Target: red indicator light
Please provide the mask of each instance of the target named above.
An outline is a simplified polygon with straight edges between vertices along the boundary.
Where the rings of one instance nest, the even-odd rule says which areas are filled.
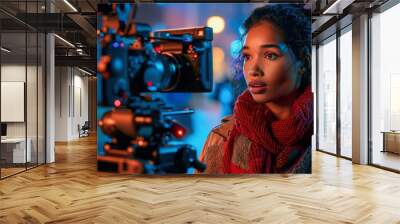
[[[159,46],[155,46],[154,49],[157,53],[160,53],[161,51],[161,47]]]
[[[152,82],[150,81],[148,82],[147,83],[148,88],[149,87],[153,86]]]
[[[171,128],[171,133],[177,138],[182,138],[184,137],[186,133],[186,129],[181,125],[175,121]]]

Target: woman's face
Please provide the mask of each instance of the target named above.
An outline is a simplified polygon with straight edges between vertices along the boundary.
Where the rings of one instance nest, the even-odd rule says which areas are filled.
[[[298,72],[300,65],[296,60],[292,51],[284,42],[284,37],[282,31],[270,22],[260,22],[249,29],[244,42],[242,53],[244,60],[243,69],[246,82],[249,90],[253,98],[257,103],[280,102],[287,96],[293,92],[299,87],[300,79]]]

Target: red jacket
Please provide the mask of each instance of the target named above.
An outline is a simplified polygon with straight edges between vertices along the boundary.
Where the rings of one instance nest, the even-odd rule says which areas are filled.
[[[204,173],[209,174],[223,174],[223,159],[224,153],[223,146],[227,139],[231,130],[233,129],[235,120],[233,116],[228,116],[223,119],[220,125],[214,128],[210,133],[203,148],[200,158],[200,162],[201,161],[206,164],[207,167]],[[247,165],[248,161],[248,152],[252,143],[249,139],[242,135],[241,135],[235,140],[232,158],[232,162],[237,165],[241,168],[245,169]],[[302,157],[299,161],[297,158],[293,158],[292,161],[298,161],[294,166],[295,168],[290,172],[297,173],[311,173],[311,145],[304,154],[298,156]]]

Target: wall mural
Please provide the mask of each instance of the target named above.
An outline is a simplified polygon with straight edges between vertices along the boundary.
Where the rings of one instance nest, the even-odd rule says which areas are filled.
[[[311,16],[310,5],[298,4],[262,4],[190,3],[120,4],[99,4],[97,39],[98,49],[97,61],[98,76],[98,170],[102,172],[113,172],[135,174],[205,174],[304,173],[311,173],[311,137],[313,133],[313,94],[311,90]]]

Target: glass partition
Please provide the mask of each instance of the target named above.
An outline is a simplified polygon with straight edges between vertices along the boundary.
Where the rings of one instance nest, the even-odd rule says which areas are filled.
[[[11,175],[21,172],[45,162],[45,71],[44,67],[45,63],[45,35],[35,28],[24,22],[28,13],[38,13],[42,12],[45,1],[2,1],[0,15],[0,45],[1,49],[0,66],[0,79],[1,83],[0,88],[1,133],[0,156],[0,178],[4,178]]]
[[[37,117],[37,106],[38,104],[37,99],[37,95],[38,87],[37,89],[38,73],[38,47],[37,49],[38,41],[38,34],[35,32],[30,32],[26,34],[28,39],[27,44],[28,44],[27,49],[28,54],[27,69],[27,96],[26,100],[27,108],[26,106],[27,114],[27,150],[31,151],[29,160],[27,164],[28,168],[32,167],[37,165],[37,158],[38,154],[37,151],[38,147],[37,140],[37,125],[38,120]]]
[[[1,148],[2,166],[1,170],[2,178],[22,171],[26,169],[26,162],[30,162],[31,152],[26,140],[27,127],[26,124],[26,93],[27,87],[26,82],[27,70],[28,68],[26,62],[27,58],[26,37],[26,32],[13,32],[7,33],[3,32],[1,36],[2,53],[1,60],[1,104],[0,108],[1,112],[2,137],[1,142]],[[28,145],[28,151],[26,150]]]
[[[318,105],[317,111],[318,115],[318,149],[327,152],[336,154],[336,98],[337,94],[336,87],[336,36],[333,36],[320,44],[317,52],[318,56],[318,91],[317,95]]]
[[[38,71],[37,78],[37,104],[38,102],[37,109],[37,159],[38,165],[46,163],[45,139],[45,123],[46,125],[45,116],[45,103],[46,95],[45,97],[46,90],[45,92],[46,87],[45,80],[46,82],[45,75],[45,62],[46,58],[45,45],[46,43],[45,34],[41,33],[38,33],[38,56],[37,73]]]
[[[396,28],[400,19],[400,6],[399,4],[379,14],[374,15],[371,19],[371,76],[371,123],[371,130],[372,152],[371,159],[373,164],[400,171],[400,102],[399,98],[400,92],[400,64],[398,61],[398,52],[400,52],[400,47],[399,42],[400,34]]]
[[[340,155],[348,158],[352,158],[352,34],[351,25],[343,30],[341,35],[339,39],[340,43],[340,103]]]

